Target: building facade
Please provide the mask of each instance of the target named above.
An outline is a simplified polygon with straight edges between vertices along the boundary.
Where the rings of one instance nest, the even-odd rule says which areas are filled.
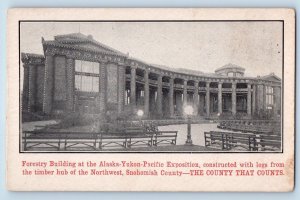
[[[274,116],[281,116],[281,79],[273,74],[255,77],[244,77],[245,68],[230,64],[226,65],[209,74],[192,70],[176,69],[146,63],[96,41],[90,35],[86,36],[80,33],[54,36],[54,40],[48,41],[42,40],[44,55],[22,53],[21,57],[24,69],[24,78],[22,96],[22,110],[30,112],[41,112],[47,115],[57,114],[67,112],[79,112],[97,114],[106,114],[111,111],[119,114],[126,112],[136,113],[139,109],[144,110],[144,118],[172,118],[184,116],[183,109],[187,104],[193,106],[194,116],[212,117],[222,115],[232,115],[241,114],[250,118],[260,112],[267,111]]]

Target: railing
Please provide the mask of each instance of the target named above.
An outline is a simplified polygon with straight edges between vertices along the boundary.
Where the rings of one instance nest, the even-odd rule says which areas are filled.
[[[157,80],[155,80],[149,79],[149,83],[155,85],[157,84]]]
[[[174,84],[174,88],[179,88],[183,89],[184,86],[180,84]]]
[[[199,91],[206,91],[206,87],[199,87]]]
[[[232,88],[222,88],[222,92],[232,92]]]
[[[219,91],[218,88],[210,88],[210,92],[218,92]]]
[[[166,86],[169,87],[170,85],[170,83],[166,82],[162,82],[162,85],[166,87]]]
[[[142,82],[144,82],[144,77],[137,75],[136,76],[136,80]]]
[[[248,89],[246,88],[238,88],[237,87],[236,92],[248,92]]]
[[[196,87],[192,86],[187,85],[187,89],[192,90],[196,89],[194,88]]]
[[[211,131],[209,132],[205,132],[204,134],[205,144],[206,148],[208,146],[220,148],[222,150],[230,150],[235,149],[239,147],[248,151],[263,151],[267,150],[272,151],[277,151],[281,149],[281,137],[276,135],[254,134],[245,134],[241,133],[225,132]]]
[[[59,151],[80,150],[84,150],[97,151],[109,148],[118,149],[122,148],[126,149],[137,146],[145,146],[149,147],[153,146],[157,146],[161,144],[167,144],[176,145],[177,135],[177,131],[148,131],[141,134],[139,129],[137,133],[136,131],[130,132],[122,132],[105,134],[104,132],[99,133],[83,132],[72,132],[40,131],[27,131],[23,133],[23,146],[25,151],[41,149],[47,150],[47,149]]]

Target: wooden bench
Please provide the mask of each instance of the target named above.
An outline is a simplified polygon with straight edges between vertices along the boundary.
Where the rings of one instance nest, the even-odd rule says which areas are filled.
[[[262,151],[266,150],[273,151],[279,150],[281,149],[282,141],[281,143],[282,139],[281,136],[275,135],[269,135],[261,134],[256,136],[256,150],[262,150]]]
[[[161,144],[169,144],[176,145],[177,137],[178,132],[176,131],[156,131],[158,132],[154,132],[154,135],[153,146],[157,146]]]
[[[227,132],[209,131],[211,132],[206,132],[204,133],[205,141],[205,146],[213,146],[215,145],[221,147],[222,150],[230,150],[239,147],[243,148],[249,151],[263,151],[268,150],[272,151],[281,149],[281,136],[265,134],[250,134]]]
[[[222,134],[217,134],[210,132],[204,132],[205,142],[205,146],[209,146],[217,144],[223,147],[221,148],[224,149],[224,144],[223,146],[224,138],[223,139],[224,135]]]
[[[211,131],[210,132],[206,132],[204,133],[205,141],[205,146],[211,146],[216,145],[220,146],[222,150],[230,150],[237,147],[241,147],[242,148],[250,151],[254,150],[254,145],[255,135],[246,134],[242,133],[225,132]]]
[[[228,149],[232,149],[237,147],[241,147],[242,148],[250,151],[254,150],[255,145],[254,147],[255,136],[253,135],[241,133],[227,133],[229,134],[225,134],[225,148]]]

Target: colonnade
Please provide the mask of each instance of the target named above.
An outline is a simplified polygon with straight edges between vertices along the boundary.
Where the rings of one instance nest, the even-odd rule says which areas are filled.
[[[149,67],[145,67],[141,68],[124,64],[120,64],[114,63],[117,68],[117,84],[112,86],[107,73],[108,62],[99,62],[99,92],[88,95],[94,95],[94,99],[95,105],[92,109],[104,114],[110,109],[107,105],[108,103],[108,87],[114,87],[117,93],[115,103],[115,109],[120,113],[129,107],[134,113],[138,108],[144,111],[145,118],[151,117],[154,112],[156,118],[183,116],[183,108],[188,105],[192,105],[195,116],[199,116],[210,117],[217,114],[228,113],[234,115],[240,112],[250,117],[255,113],[260,111],[269,109],[276,115],[280,115],[281,109],[281,84],[276,82],[254,78],[241,77],[211,76],[205,74],[202,76],[182,74],[176,72],[155,70]],[[41,110],[46,114],[51,114],[53,109],[57,109],[57,102],[53,102],[53,94],[55,59],[53,55],[46,54],[44,62],[43,57],[31,57],[29,61],[23,59],[24,65],[24,85],[23,108],[30,112],[37,110]],[[64,109],[70,111],[75,111],[78,107],[78,94],[83,95],[85,92],[75,91],[74,84],[74,58],[66,57],[66,97]],[[42,83],[42,87],[36,85],[37,78]],[[272,88],[271,92],[266,90]],[[142,91],[143,95],[138,94]],[[28,62],[32,60],[36,62]]]
[[[181,111],[187,105],[193,106],[194,110],[194,115],[200,115],[199,110],[200,107],[204,107],[205,112],[203,115],[208,117],[214,114],[221,114],[224,112],[223,105],[223,95],[231,96],[231,108],[228,112],[235,116],[239,112],[237,109],[237,96],[242,96],[246,105],[245,113],[250,117],[256,112],[260,110],[266,110],[268,106],[266,99],[266,84],[261,83],[257,83],[254,81],[239,81],[239,79],[223,80],[227,77],[222,77],[218,79],[204,81],[185,79],[182,78],[182,84],[175,84],[173,80],[178,79],[176,75],[168,76],[160,74],[156,74],[156,80],[151,80],[149,77],[149,70],[143,70],[143,77],[139,79],[140,84],[144,85],[143,89],[144,93],[143,103],[143,107],[139,107],[139,109],[143,109],[145,116],[149,116],[150,102],[149,98],[152,98],[150,94],[150,87],[156,88],[156,113],[158,117],[163,116],[163,105],[162,101],[163,97],[163,87],[168,91],[168,113],[169,117],[174,117],[175,115],[176,102],[174,102],[175,95],[175,91],[180,91],[182,94],[182,105]],[[137,68],[131,67],[130,72],[126,75],[127,79],[127,82],[130,82],[130,87],[129,91],[130,95],[130,101],[129,105],[133,110],[137,110]],[[275,116],[277,113],[280,106],[280,98],[274,96],[280,94],[280,86],[273,86],[274,90],[272,110],[273,110]],[[217,112],[214,112],[211,107],[212,95],[217,93]],[[205,105],[200,104],[200,96],[205,98]],[[192,93],[192,101],[188,101],[188,95]],[[166,82],[162,82],[165,77],[169,80]],[[193,82],[193,85],[188,85],[188,82]],[[217,87],[212,87],[212,84],[217,85]],[[242,84],[242,88],[236,86]],[[226,84],[226,89],[222,86]],[[184,116],[184,113],[180,114]],[[205,85],[205,87],[201,86]]]

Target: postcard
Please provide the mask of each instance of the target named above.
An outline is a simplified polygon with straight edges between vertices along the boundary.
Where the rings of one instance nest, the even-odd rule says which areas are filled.
[[[106,8],[84,9],[17,8],[8,10],[7,31],[7,150],[7,189],[15,191],[250,191],[283,192],[293,191],[294,186],[295,87],[295,11],[291,9],[220,9],[180,8],[175,9],[161,8]]]

